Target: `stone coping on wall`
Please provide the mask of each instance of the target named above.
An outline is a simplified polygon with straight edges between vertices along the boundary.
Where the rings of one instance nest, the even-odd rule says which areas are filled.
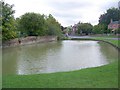
[[[12,39],[8,41],[3,42],[2,45],[3,49],[5,47],[17,46],[30,44],[39,43],[48,42],[52,41],[56,41],[57,40],[57,36],[28,36],[30,37],[25,37]]]

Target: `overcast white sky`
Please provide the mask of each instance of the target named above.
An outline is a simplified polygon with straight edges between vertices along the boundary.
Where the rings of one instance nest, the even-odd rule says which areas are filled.
[[[86,23],[84,22],[88,22],[94,25],[98,24],[98,22],[100,15],[104,13],[108,9],[112,7],[118,7],[118,1],[120,0],[4,0],[6,3],[13,4],[15,5],[13,9],[17,12],[15,12],[15,17],[18,17],[22,15],[27,12],[33,12],[47,15],[52,14],[61,24],[61,25],[65,26],[74,25],[74,24],[79,22],[80,21]]]

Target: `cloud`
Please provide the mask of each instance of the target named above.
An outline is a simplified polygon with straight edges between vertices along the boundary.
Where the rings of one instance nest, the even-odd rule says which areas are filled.
[[[99,11],[101,11],[104,12],[102,11],[106,12],[106,10],[113,7],[118,8],[118,1],[120,0],[112,0],[110,1],[106,1],[106,2],[101,4],[99,8]]]
[[[98,22],[100,15],[104,13],[108,9],[112,7],[117,7],[118,5],[118,1],[120,0],[28,0],[30,1],[26,0],[7,0],[5,1],[11,4],[15,4],[15,5],[14,9],[16,10],[15,17],[18,17],[22,15],[27,12],[32,12],[48,15],[48,14],[52,14],[63,26],[67,26],[72,25],[79,22],[79,21],[84,22],[89,22],[94,25],[97,24],[98,24]]]
[[[51,7],[53,7],[58,10],[71,10],[69,11],[79,8],[90,7],[88,6],[93,4],[90,2],[84,2],[86,1],[82,2],[84,1],[80,2],[77,2],[73,0],[72,1],[68,1],[68,0],[60,2],[59,0],[53,2],[49,2],[48,5]]]
[[[118,0],[99,0],[101,1],[95,0],[75,0],[77,1],[73,0],[53,0],[49,2],[46,2],[46,5],[47,3],[49,7],[53,8],[53,11],[52,12],[55,17],[61,21],[61,20],[65,20],[63,21],[67,23],[63,25],[67,25],[71,23],[72,24],[76,22],[77,23],[79,22],[77,21],[88,22],[89,22],[93,24],[93,25],[98,24],[98,22],[100,15],[104,13],[105,11],[111,7],[117,7],[117,4]]]
[[[66,19],[69,18],[73,19],[83,17],[79,14],[77,14],[73,12],[66,12],[60,11],[62,12],[54,12],[53,14],[54,16],[66,18]]]

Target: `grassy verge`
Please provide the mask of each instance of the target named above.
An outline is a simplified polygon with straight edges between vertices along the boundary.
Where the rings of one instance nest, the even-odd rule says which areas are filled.
[[[101,37],[95,37],[95,36],[91,38],[74,38],[71,40],[100,40],[108,42],[120,48],[119,41],[120,43],[120,40],[115,40],[111,38],[117,38],[114,36],[115,37],[109,36],[111,37],[107,36],[109,37],[105,36]]]
[[[106,41],[111,43],[115,45],[120,48],[119,44],[119,40],[115,40],[109,39],[107,38],[114,38],[112,37],[97,37],[93,38],[93,39]]]
[[[117,64],[116,62],[111,64],[99,67],[86,69],[76,71],[68,72],[57,73],[49,74],[30,75],[14,75],[4,76],[3,79],[3,88],[5,87],[10,88],[17,87],[21,88],[25,87],[34,88],[117,88],[118,86],[118,69]]]
[[[0,73],[1,74],[0,77],[0,90],[2,89],[2,73]]]
[[[103,66],[99,67],[84,69],[76,71],[66,72],[57,73],[47,74],[29,75],[9,75],[3,76],[3,88],[27,88],[25,87],[34,88],[118,88],[118,63],[116,60],[116,62]],[[109,41],[112,42],[113,44],[117,44],[116,43],[115,39],[114,41]],[[100,38],[99,38],[100,40],[102,39]],[[105,41],[105,38],[104,39]]]

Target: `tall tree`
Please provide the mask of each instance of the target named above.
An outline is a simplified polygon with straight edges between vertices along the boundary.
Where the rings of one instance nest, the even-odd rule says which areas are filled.
[[[111,8],[109,9],[108,9],[106,13],[102,14],[99,19],[99,24],[107,24],[107,26],[110,22],[112,18],[113,21],[117,21],[120,20],[120,10],[117,8]]]
[[[81,23],[79,24],[78,25],[78,34],[85,33],[87,35],[91,33],[93,28],[93,26],[89,23]]]
[[[46,35],[46,26],[44,16],[45,15],[41,15],[36,13],[27,13],[25,14],[20,17],[19,24],[19,30],[20,30],[22,35],[25,36],[42,36]]]
[[[62,32],[61,27],[61,26],[51,14],[48,14],[50,15],[46,18],[47,28],[48,26],[47,33],[49,35],[55,35],[60,36]]]
[[[9,5],[9,4],[2,1],[0,1],[0,5],[1,3],[2,7],[0,7],[2,10],[1,16],[2,15],[0,18],[2,18],[0,20],[3,20],[1,21],[2,23],[2,39],[5,40],[13,39],[13,38],[17,37],[17,35],[15,31],[15,24],[14,15],[12,15],[16,12],[13,10],[12,11],[13,5]]]
[[[98,34],[109,33],[109,30],[107,30],[106,25],[107,24],[99,24],[94,26],[92,31],[94,34]]]

